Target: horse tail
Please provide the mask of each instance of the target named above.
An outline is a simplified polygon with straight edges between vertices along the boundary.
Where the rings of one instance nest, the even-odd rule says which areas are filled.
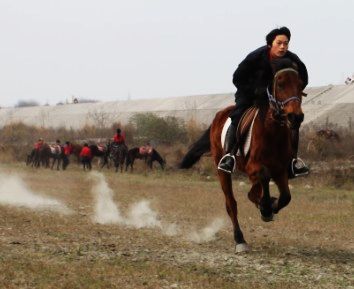
[[[198,162],[202,155],[205,153],[209,152],[211,148],[210,137],[210,135],[211,125],[196,142],[192,145],[190,149],[184,157],[182,161],[179,166],[180,169],[187,169],[191,167],[197,162]]]

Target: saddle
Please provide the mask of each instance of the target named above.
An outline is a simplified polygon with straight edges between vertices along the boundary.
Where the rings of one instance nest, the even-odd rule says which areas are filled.
[[[250,146],[252,131],[253,124],[256,117],[258,113],[258,108],[252,106],[244,112],[240,120],[236,129],[236,138],[239,145],[239,149],[236,154],[238,156],[242,155],[246,156],[249,150]],[[228,118],[224,125],[221,136],[221,141],[224,148],[225,139],[226,135],[231,123],[231,118]]]
[[[145,156],[151,155],[153,150],[152,147],[142,146],[140,147],[139,148],[139,154]]]
[[[239,149],[236,155],[241,155],[246,156],[249,150],[251,142],[251,138],[254,120],[256,117],[258,113],[258,108],[252,106],[244,112],[238,124],[236,131],[236,137],[237,141],[239,144]]]
[[[99,151],[104,152],[106,151],[106,146],[101,144],[97,144],[97,147]]]

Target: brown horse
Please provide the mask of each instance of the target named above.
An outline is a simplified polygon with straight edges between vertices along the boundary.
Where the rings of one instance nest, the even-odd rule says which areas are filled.
[[[237,169],[247,174],[252,184],[248,197],[260,210],[263,221],[271,221],[275,215],[290,202],[291,198],[288,182],[288,167],[294,155],[291,145],[291,128],[300,125],[303,120],[303,113],[301,108],[302,96],[302,83],[296,69],[288,59],[273,64],[273,81],[269,84],[268,94],[269,102],[259,105],[259,110],[254,119],[249,152],[236,156]],[[231,106],[217,113],[210,127],[203,135],[191,148],[182,161],[180,168],[189,168],[206,152],[211,151],[216,167],[224,153],[221,138],[224,125],[235,106]],[[240,227],[237,216],[237,204],[233,192],[231,175],[222,171],[218,171],[219,180],[226,199],[226,208],[233,225],[234,238],[236,243],[236,252],[248,251],[249,249]],[[269,183],[272,178],[279,189],[279,198],[270,197]]]
[[[126,166],[125,170],[127,171],[129,166],[130,166],[130,170],[132,173],[135,160],[138,159],[144,160],[147,166],[151,169],[153,168],[153,162],[156,161],[160,164],[161,169],[164,170],[166,163],[166,162],[157,151],[153,148],[150,153],[141,154],[140,152],[140,148],[138,147],[134,147],[127,152],[126,159]]]
[[[76,143],[72,143],[72,155],[74,155],[76,157],[78,165],[79,163],[80,165],[80,153],[83,147],[83,145]]]

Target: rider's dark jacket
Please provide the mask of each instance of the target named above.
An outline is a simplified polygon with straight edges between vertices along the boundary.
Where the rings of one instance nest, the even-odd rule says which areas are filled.
[[[272,82],[273,76],[269,54],[270,48],[265,45],[248,54],[246,58],[240,63],[233,75],[233,82],[237,89],[235,96],[236,100],[244,97],[256,100],[264,97],[267,98],[266,89]],[[297,64],[300,77],[303,83],[303,90],[308,83],[308,75],[306,67],[297,55],[289,51],[287,51],[283,58],[288,58]]]

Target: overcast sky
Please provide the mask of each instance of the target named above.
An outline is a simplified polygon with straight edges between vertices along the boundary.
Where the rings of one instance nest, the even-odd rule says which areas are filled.
[[[354,72],[354,0],[298,0],[294,1],[274,0],[243,1],[231,0],[86,0],[0,0],[0,106],[14,105],[20,100],[34,100],[42,104],[55,104],[75,96],[103,101],[177,96],[233,92],[232,75],[238,64],[251,51],[265,44],[265,36],[271,29],[281,26],[289,27],[292,34],[290,49],[302,59],[309,71],[309,86],[318,86],[330,84],[342,84],[347,76]]]

